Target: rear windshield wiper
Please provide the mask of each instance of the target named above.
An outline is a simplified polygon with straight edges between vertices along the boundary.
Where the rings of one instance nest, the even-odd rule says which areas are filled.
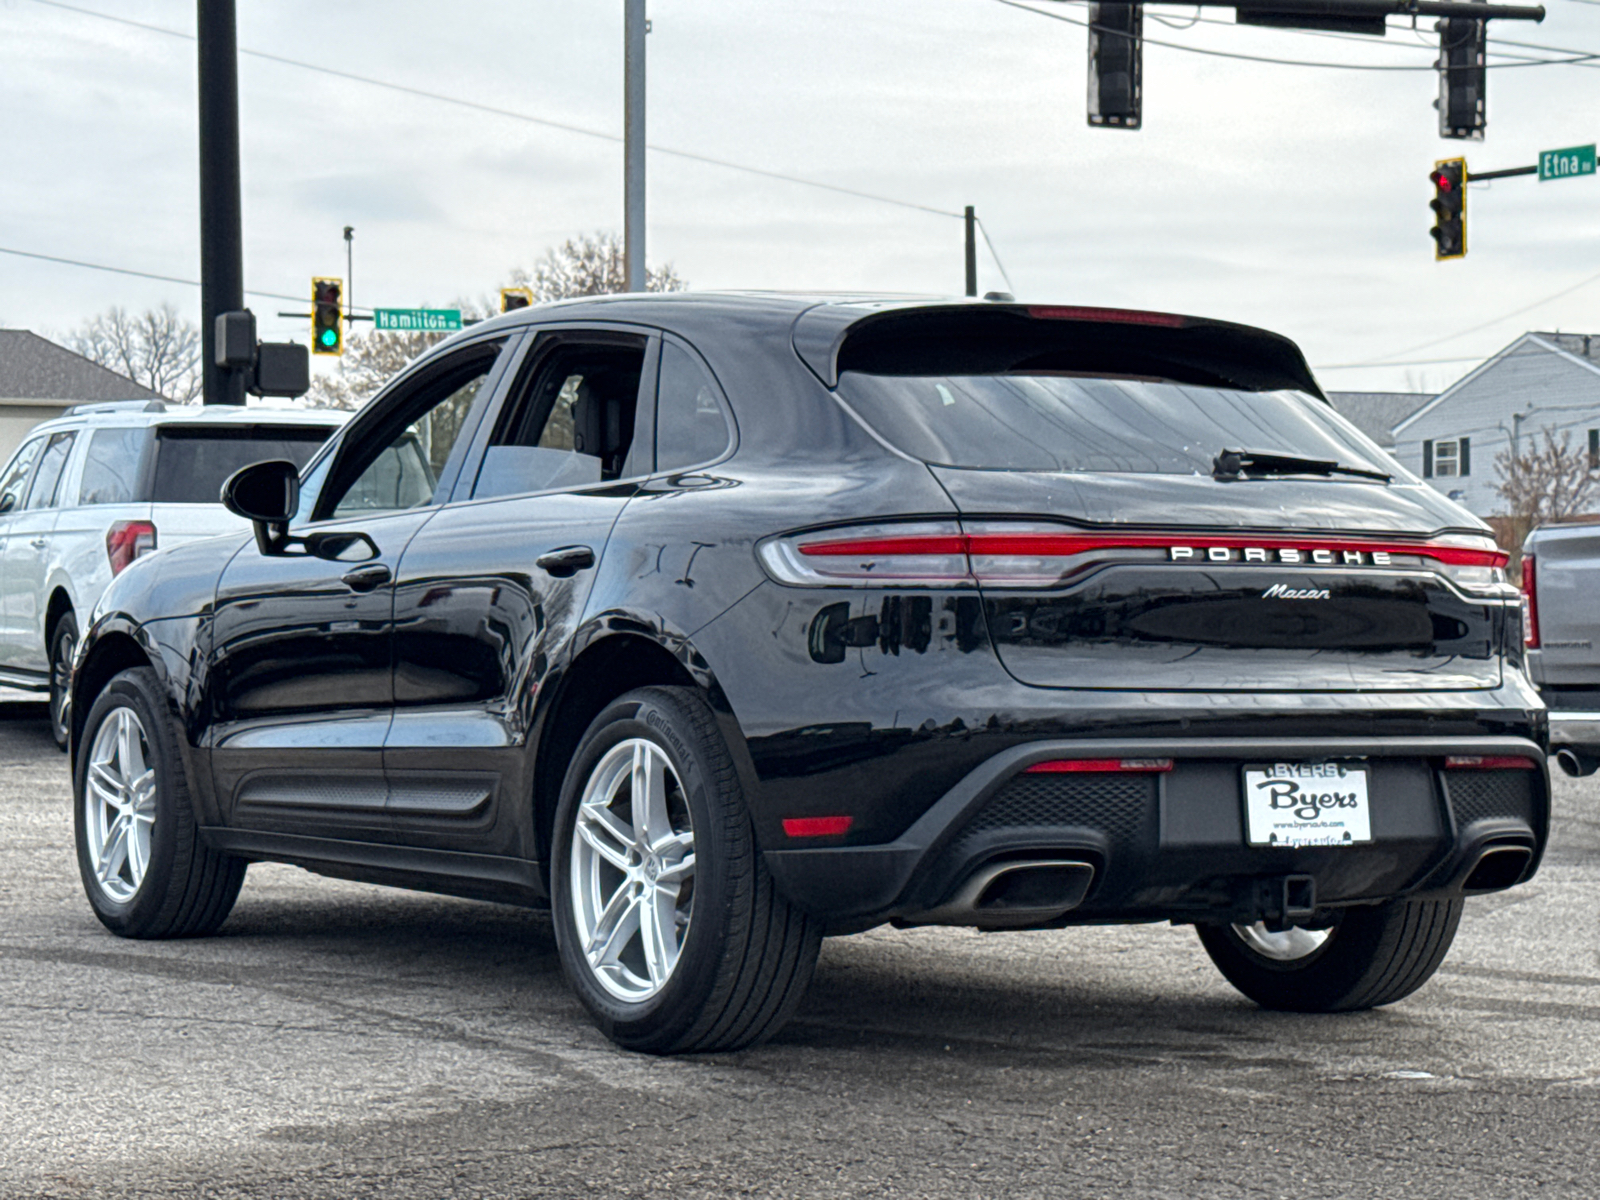
[[[1256,474],[1279,474],[1348,475],[1388,482],[1392,480],[1392,475],[1380,471],[1343,465],[1333,460],[1321,460],[1298,456],[1254,451],[1224,449],[1213,460],[1213,477],[1220,479],[1245,477]]]

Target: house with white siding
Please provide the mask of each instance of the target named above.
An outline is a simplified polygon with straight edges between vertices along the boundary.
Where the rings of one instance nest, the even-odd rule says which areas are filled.
[[[1403,464],[1481,517],[1503,514],[1506,506],[1494,489],[1500,478],[1494,461],[1503,451],[1530,452],[1543,444],[1543,431],[1552,430],[1558,439],[1566,433],[1574,446],[1587,448],[1591,467],[1600,467],[1600,335],[1530,332],[1517,339],[1394,427],[1393,455]]]

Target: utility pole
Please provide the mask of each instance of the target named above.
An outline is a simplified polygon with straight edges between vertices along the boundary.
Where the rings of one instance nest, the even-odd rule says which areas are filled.
[[[197,0],[200,171],[202,380],[204,404],[245,404],[245,372],[219,365],[216,358],[216,316],[244,309],[235,0]]]
[[[977,285],[976,222],[974,205],[965,206],[964,220],[965,230],[965,295],[969,297],[978,296]]]
[[[626,291],[643,292],[647,290],[646,255],[646,41],[647,25],[645,0],[625,0],[625,171],[624,258]]]

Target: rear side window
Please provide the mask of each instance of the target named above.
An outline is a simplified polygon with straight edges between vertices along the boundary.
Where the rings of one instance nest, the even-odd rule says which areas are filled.
[[[137,498],[137,485],[142,454],[147,440],[147,430],[143,428],[100,428],[90,432],[81,478],[77,503],[83,505],[120,504],[134,502]]]
[[[321,444],[334,432],[332,426],[279,425],[253,425],[233,427],[200,427],[168,426],[158,427],[151,499],[158,503],[219,503],[222,484],[237,470],[252,463],[269,460],[288,460],[303,468]]]
[[[52,435],[41,458],[27,502],[27,509],[40,509],[54,507],[57,502],[57,494],[63,472],[70,454],[75,434],[71,431]]]
[[[1393,474],[1401,472],[1391,459],[1322,401],[1296,391],[1248,391],[1174,383],[1047,374],[889,376],[850,371],[842,374],[838,392],[886,441],[928,463],[967,468],[1155,474],[1211,474],[1214,457],[1224,450],[1266,452],[1313,458]]]
[[[657,400],[656,441],[657,470],[666,471],[708,462],[720,456],[728,447],[730,435],[717,387],[707,371],[689,352],[669,341],[662,345]]]

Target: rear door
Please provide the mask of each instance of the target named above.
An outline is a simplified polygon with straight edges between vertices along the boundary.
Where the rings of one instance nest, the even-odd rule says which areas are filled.
[[[410,841],[428,846],[533,858],[526,804],[497,804],[498,797],[526,798],[530,781],[523,778],[532,698],[585,613],[599,562],[616,519],[651,468],[650,414],[657,340],[637,331],[588,327],[542,331],[529,348],[504,407],[483,428],[472,463],[457,487],[460,500],[441,509],[412,541],[402,560],[396,592],[395,715],[384,753],[396,829]]]
[[[505,340],[477,342],[433,362],[373,404],[306,481],[302,505],[310,520],[295,524],[295,532],[350,536],[350,552],[333,559],[304,554],[263,555],[252,540],[242,545],[223,572],[217,593],[212,674],[216,717],[210,736],[215,787],[230,824],[244,829],[390,841],[382,752],[394,698],[392,659],[393,579],[406,546],[451,491],[473,429],[494,388]]]

